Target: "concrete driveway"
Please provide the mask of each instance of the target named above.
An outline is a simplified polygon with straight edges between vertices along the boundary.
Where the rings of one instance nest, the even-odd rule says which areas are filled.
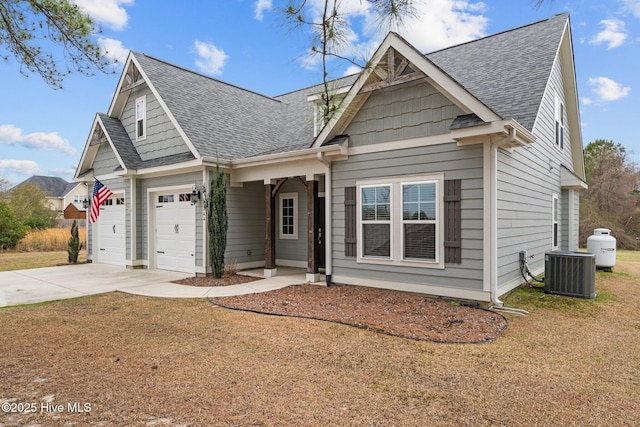
[[[120,290],[125,291],[150,285],[165,284],[169,285],[170,281],[182,279],[190,275],[182,273],[154,270],[135,270],[102,264],[81,264],[74,265],[0,272],[0,307],[72,298]]]
[[[0,307],[59,300],[117,291],[146,296],[176,298],[191,298],[220,297],[270,291],[295,284],[305,283],[304,270],[290,269],[282,269],[279,276],[243,284],[217,287],[198,287],[175,284],[170,282],[192,276],[191,274],[158,270],[136,269],[126,269],[122,267],[91,263],[34,269],[0,272]],[[258,271],[246,274],[261,277]]]

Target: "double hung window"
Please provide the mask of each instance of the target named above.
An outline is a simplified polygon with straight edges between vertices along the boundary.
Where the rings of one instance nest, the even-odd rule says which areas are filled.
[[[427,176],[391,178],[386,180],[376,180],[364,181],[357,184],[358,228],[358,262],[373,263],[426,266],[444,268],[442,251],[444,245],[442,229],[443,205],[442,196],[443,176],[440,174]]]

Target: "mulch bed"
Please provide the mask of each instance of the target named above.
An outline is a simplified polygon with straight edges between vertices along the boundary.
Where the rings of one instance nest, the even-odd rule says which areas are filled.
[[[460,305],[456,303],[405,292],[354,286],[336,286],[326,287],[314,285],[297,285],[269,292],[230,297],[208,298],[212,303],[221,307],[266,314],[315,319],[341,323],[390,335],[419,340],[448,343],[484,343],[494,341],[507,329],[507,320],[500,314],[485,310]]]
[[[226,286],[246,283],[262,279],[258,278],[239,274],[234,274],[222,278],[216,279],[210,276],[204,277],[191,277],[175,281],[173,283],[181,284],[185,285],[203,287],[222,286]]]

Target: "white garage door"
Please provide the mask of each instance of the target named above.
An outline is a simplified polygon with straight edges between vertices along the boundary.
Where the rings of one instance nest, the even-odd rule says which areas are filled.
[[[170,192],[154,194],[155,218],[155,234],[156,268],[160,269],[193,273],[195,269],[195,207],[190,204],[190,193]]]
[[[113,196],[100,206],[100,214],[96,223],[98,230],[98,244],[95,253],[97,257],[97,262],[102,263],[118,265],[125,265],[125,211],[124,198]]]

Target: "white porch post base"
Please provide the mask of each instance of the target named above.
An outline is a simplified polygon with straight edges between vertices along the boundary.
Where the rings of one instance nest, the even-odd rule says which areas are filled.
[[[306,281],[312,283],[321,281],[320,280],[320,273],[306,273]]]
[[[263,276],[266,278],[274,277],[277,276],[277,268],[270,269],[266,269],[266,267],[263,272]]]

